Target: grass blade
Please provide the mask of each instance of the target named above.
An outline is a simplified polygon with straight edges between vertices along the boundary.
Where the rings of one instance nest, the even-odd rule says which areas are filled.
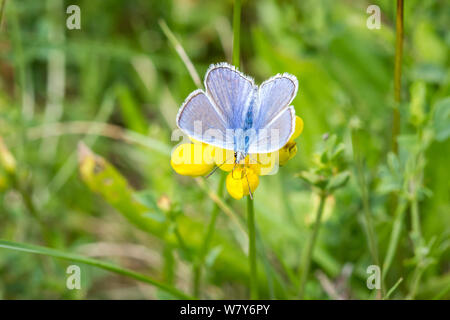
[[[393,293],[403,280],[403,278],[400,278],[387,293],[383,299],[383,300],[387,300],[390,296]]]
[[[172,295],[181,299],[193,299],[189,296],[175,288],[169,286],[143,274],[127,269],[123,268],[111,263],[71,253],[68,253],[58,250],[41,246],[15,242],[4,240],[0,240],[0,248],[36,254],[48,256],[82,263],[96,267],[118,274],[123,275],[154,286],[171,294]]]
[[[172,32],[164,20],[159,20],[159,24],[164,34],[165,34],[169,41],[175,49],[179,56],[182,60],[186,67],[193,81],[198,88],[202,88],[202,84],[199,76],[193,64],[186,53],[184,49],[178,40]]]
[[[238,68],[240,67],[240,31],[241,9],[241,1],[239,0],[235,0],[234,6],[233,17],[233,50],[232,54],[233,54],[232,61],[234,65]]]

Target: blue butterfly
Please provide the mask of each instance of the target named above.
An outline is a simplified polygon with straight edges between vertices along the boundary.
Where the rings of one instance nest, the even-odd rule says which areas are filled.
[[[199,141],[224,149],[234,151],[235,163],[239,163],[249,154],[268,153],[281,149],[288,141],[295,129],[295,109],[290,104],[296,95],[298,88],[298,82],[295,76],[286,73],[278,74],[262,83],[259,87],[255,85],[253,79],[245,75],[232,66],[225,62],[210,66],[206,74],[204,82],[206,90],[196,90],[189,95],[180,108],[176,120],[178,127],[187,135]]]

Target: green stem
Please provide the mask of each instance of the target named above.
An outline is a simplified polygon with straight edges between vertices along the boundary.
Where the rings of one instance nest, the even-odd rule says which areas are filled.
[[[419,211],[417,198],[415,194],[410,203],[411,207],[412,232],[413,241],[415,248],[417,263],[413,276],[413,279],[409,295],[408,294],[408,299],[414,299],[423,273],[425,269],[424,266],[424,258],[419,252],[420,247],[424,242],[422,238],[421,232]]]
[[[240,30],[241,8],[241,1],[239,0],[235,0],[234,4],[233,21],[233,50],[232,61],[233,65],[237,67],[238,69],[240,66]]]
[[[163,257],[163,270],[162,274],[163,274],[162,278],[164,279],[164,282],[170,285],[173,285],[175,281],[175,277],[176,261],[173,252],[173,246],[170,244],[164,244],[162,255]]]
[[[418,201],[415,196],[411,201],[411,213],[412,227],[412,231],[415,236],[419,238],[421,238],[421,234],[420,219],[418,205]]]
[[[160,18],[159,24],[163,32],[166,36],[171,44],[174,48],[186,67],[193,81],[198,88],[202,87],[201,79],[189,57],[186,53],[183,47],[176,37],[172,32],[164,20]]]
[[[13,188],[21,195],[24,205],[28,212],[37,223],[39,224],[42,236],[45,243],[50,245],[52,241],[51,242],[52,237],[47,225],[41,217],[39,212],[34,203],[32,198],[32,194],[26,185],[25,186],[20,182],[16,172],[9,175],[11,180]]]
[[[193,293],[195,297],[199,297],[200,293],[202,272],[205,259],[207,253],[210,247],[215,228],[217,217],[220,212],[219,204],[215,203],[213,208],[208,226],[204,238],[202,245],[199,252],[198,258],[196,262],[193,267],[194,277],[194,284]],[[222,172],[218,187],[217,196],[222,197],[224,189],[226,177],[226,174]]]
[[[5,8],[6,2],[6,0],[2,0],[0,8],[0,32],[3,28],[3,21]]]
[[[310,266],[315,244],[318,234],[320,227],[322,214],[323,214],[326,197],[326,193],[321,191],[320,197],[320,201],[317,213],[313,231],[310,235],[303,257],[300,270],[301,274],[300,276],[299,299],[303,299],[305,286],[308,276]]]
[[[403,280],[403,278],[399,278],[399,279],[394,285],[387,293],[383,298],[383,300],[385,300],[389,299],[389,298],[396,289],[400,284]]]
[[[250,270],[250,298],[253,300],[258,299],[257,278],[256,252],[256,240],[255,225],[254,208],[254,204],[252,199],[248,195],[247,200],[247,219],[248,227],[249,235],[248,233],[249,239],[249,253],[248,251]]]
[[[393,152],[398,153],[398,148],[397,137],[400,131],[400,116],[399,107],[401,100],[401,86],[402,66],[403,44],[403,33],[404,35],[403,26],[404,15],[403,12],[403,0],[397,0],[396,28],[396,36],[395,55],[394,78],[394,97],[396,105],[393,111],[392,143],[392,148]]]
[[[413,279],[411,289],[409,294],[407,297],[407,299],[412,300],[414,299],[417,292],[417,290],[419,286],[420,280],[425,269],[424,269],[420,263],[419,261],[418,264],[415,269],[413,276]]]
[[[362,158],[360,152],[358,135],[352,129],[352,143],[353,149],[354,159],[356,166],[357,179],[361,192],[361,196],[363,205],[364,219],[364,225],[368,243],[369,250],[374,264],[380,267],[380,262],[379,258],[378,247],[375,230],[372,217],[369,200],[369,196],[364,171]],[[384,282],[381,285],[381,291],[384,296],[385,289]]]
[[[179,244],[182,251],[188,256],[190,256],[190,251],[188,247],[183,239],[183,238],[180,232],[179,231],[178,227],[175,227],[174,229],[174,233],[177,239],[178,243]]]
[[[395,219],[393,224],[389,243],[388,248],[385,259],[383,264],[382,273],[382,279],[386,279],[385,278],[391,265],[396,252],[401,232],[403,227],[404,217],[405,212],[407,207],[407,203],[405,200],[401,199],[397,207],[395,215]]]

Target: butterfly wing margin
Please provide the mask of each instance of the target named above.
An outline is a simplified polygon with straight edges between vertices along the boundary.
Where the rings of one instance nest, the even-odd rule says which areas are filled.
[[[219,147],[224,149],[233,150],[234,146],[233,138],[226,135],[231,133],[227,132],[228,126],[226,122],[218,112],[215,105],[202,90],[198,89],[191,93],[180,108],[176,118],[177,126],[186,134],[196,140]]]
[[[282,148],[289,140],[295,130],[295,110],[293,106],[290,106],[285,109],[264,128],[257,130],[255,137],[250,144],[248,152],[252,154],[257,153],[268,153],[276,151]]]

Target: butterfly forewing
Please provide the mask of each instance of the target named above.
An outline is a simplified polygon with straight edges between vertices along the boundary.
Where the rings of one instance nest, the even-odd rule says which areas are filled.
[[[229,129],[235,129],[244,128],[248,113],[251,112],[252,101],[256,98],[257,88],[254,84],[252,79],[247,77],[230,65],[225,63],[212,66],[208,71],[205,78],[205,82],[206,92],[211,98],[226,121]]]
[[[192,93],[189,96],[183,104],[177,116],[177,125],[187,135],[199,141],[226,149],[233,150],[232,139],[226,137],[228,124],[227,123],[218,112],[216,108],[207,96],[202,90],[197,90]]]
[[[266,126],[285,109],[288,107],[296,95],[298,86],[298,82],[295,76],[287,74],[277,75],[264,82],[259,88],[259,106],[255,116],[255,126],[262,128]]]

